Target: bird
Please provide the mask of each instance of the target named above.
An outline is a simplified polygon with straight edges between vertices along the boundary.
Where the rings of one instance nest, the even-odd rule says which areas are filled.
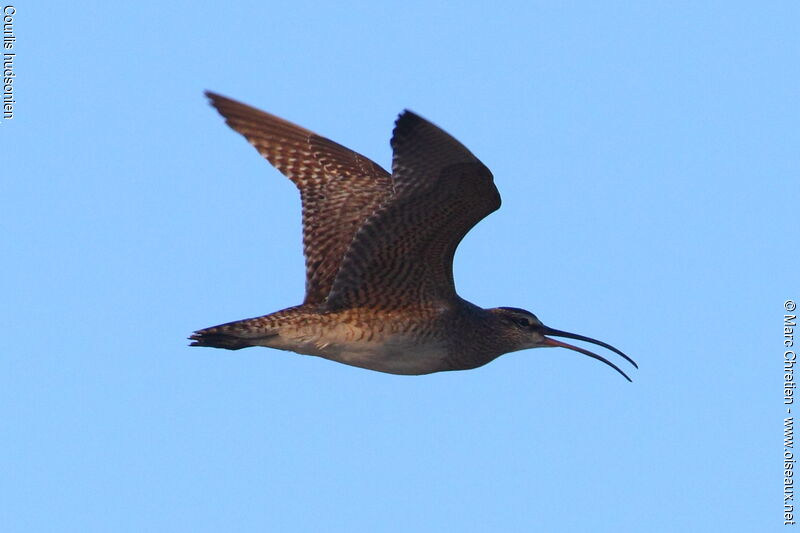
[[[191,346],[221,348],[231,350],[260,346],[315,356],[364,369],[399,375],[418,375],[478,368],[509,352],[542,347],[562,347],[601,361],[632,381],[620,367],[592,351],[552,338],[563,337],[597,345],[616,353],[638,369],[637,363],[620,350],[600,340],[547,327],[535,314],[517,307],[482,308],[460,297],[456,292],[452,267],[456,247],[471,228],[502,205],[491,171],[457,139],[408,109],[397,117],[390,143],[393,152],[390,173],[370,159],[312,131],[238,101],[207,91],[208,100],[231,128],[242,135],[271,164],[294,183],[301,195],[305,268],[305,297],[302,304],[255,318],[234,321],[196,331],[189,337]]]

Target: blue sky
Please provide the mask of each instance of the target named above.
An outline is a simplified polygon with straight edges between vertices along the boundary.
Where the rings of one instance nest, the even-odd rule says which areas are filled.
[[[800,150],[798,7],[792,3],[691,2],[666,4],[562,2],[479,3],[275,2],[260,3],[15,3],[15,117],[0,123],[2,146],[0,312],[7,334],[0,350],[0,511],[3,531],[767,531],[782,524],[782,303],[798,293],[797,203]],[[266,163],[204,101],[205,88],[232,96],[314,130],[389,166],[391,126],[398,112],[409,107],[455,135],[491,168],[505,203],[467,236],[455,259],[459,294],[480,305],[527,307],[549,325],[610,341],[640,362],[632,384],[594,360],[560,349],[517,352],[476,370],[415,377],[383,375],[291,353],[256,348],[235,352],[187,347],[186,335],[201,327],[267,313],[301,302],[304,284],[298,195],[291,184]]]

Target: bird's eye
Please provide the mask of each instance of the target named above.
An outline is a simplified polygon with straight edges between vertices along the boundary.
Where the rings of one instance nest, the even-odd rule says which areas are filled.
[[[531,323],[530,322],[527,318],[521,317],[516,317],[514,320],[519,326],[524,327],[530,327]]]

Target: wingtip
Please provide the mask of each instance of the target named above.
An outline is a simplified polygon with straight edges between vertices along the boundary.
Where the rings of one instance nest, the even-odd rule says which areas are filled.
[[[398,116],[395,122],[392,138],[394,142],[399,137],[406,136],[419,127],[420,125],[429,124],[428,121],[409,109],[404,109]]]
[[[219,94],[209,90],[205,90],[203,93],[208,100],[209,105],[215,108],[219,108],[219,105],[224,102],[233,102],[231,99]]]
[[[252,107],[239,101],[217,93],[205,89],[204,94],[208,100],[209,105],[221,112],[225,108],[250,108]],[[253,108],[251,109],[258,111],[257,109]]]
[[[407,108],[405,108],[399,113],[398,118],[399,121],[402,118],[407,115],[411,117],[417,118],[421,118],[418,114],[411,110]]]
[[[406,108],[398,114],[398,116],[395,122],[395,127],[400,126],[404,124],[412,124],[418,122],[425,122],[427,121],[416,113]]]

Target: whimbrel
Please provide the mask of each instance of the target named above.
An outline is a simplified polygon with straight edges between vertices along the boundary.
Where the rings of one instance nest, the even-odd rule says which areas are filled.
[[[396,121],[391,142],[393,153],[391,174],[369,159],[330,140],[280,118],[209,91],[206,95],[231,128],[243,135],[258,152],[298,187],[302,199],[303,241],[306,264],[305,298],[302,304],[256,318],[241,320],[199,330],[190,337],[192,346],[205,346],[235,350],[252,346],[263,346],[317,356],[353,366],[394,374],[417,375],[449,370],[471,369],[485,365],[505,353],[536,347],[565,347],[604,362],[631,381],[617,365],[595,353],[546,336],[565,337],[598,345],[617,353],[636,367],[636,362],[615,347],[595,339],[547,327],[531,312],[511,307],[483,309],[457,296],[451,267],[458,243],[476,223],[500,207],[501,201],[490,170],[463,145],[440,128],[407,110]]]

